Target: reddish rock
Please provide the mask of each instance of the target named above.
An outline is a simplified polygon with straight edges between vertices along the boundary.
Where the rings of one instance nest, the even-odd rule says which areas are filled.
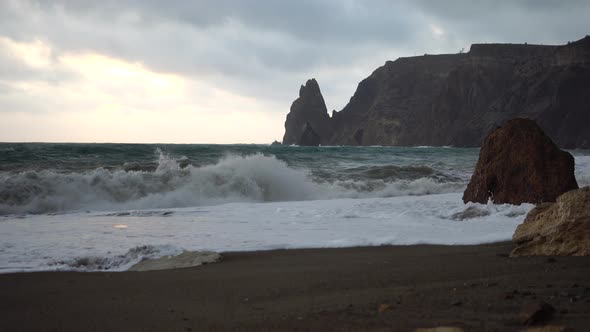
[[[517,118],[506,122],[503,126],[494,130],[484,139],[475,171],[463,196],[463,201],[485,203],[491,198],[494,203],[499,204],[507,203],[512,204],[554,202],[558,196],[568,191],[578,188],[574,173],[574,158],[570,153],[560,150],[540,128],[535,122],[529,119]]]

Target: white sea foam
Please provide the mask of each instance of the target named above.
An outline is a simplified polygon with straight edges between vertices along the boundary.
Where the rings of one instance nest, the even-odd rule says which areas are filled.
[[[124,270],[143,256],[154,252],[158,255],[180,253],[181,249],[222,251],[264,250],[282,248],[314,248],[396,244],[403,245],[427,243],[438,244],[474,244],[508,240],[533,205],[463,204],[460,193],[409,197],[347,199],[262,203],[233,203],[215,206],[151,211],[154,213],[78,213],[62,215],[36,215],[23,218],[5,218],[0,224],[3,240],[0,244],[0,272],[64,269],[87,270]],[[473,207],[484,212],[458,222],[452,215]]]
[[[585,186],[590,186],[590,155],[575,155],[575,173],[576,179],[580,187]]]

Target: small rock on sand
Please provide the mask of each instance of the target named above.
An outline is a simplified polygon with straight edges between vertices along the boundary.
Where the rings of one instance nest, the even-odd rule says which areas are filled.
[[[519,315],[520,322],[525,325],[532,325],[541,322],[549,320],[552,316],[555,311],[555,308],[549,304],[544,302],[536,302],[524,306]]]
[[[382,313],[388,310],[392,309],[392,305],[388,303],[383,303],[379,305],[378,310],[379,313]]]
[[[527,330],[522,330],[522,332],[564,332],[571,331],[571,330],[564,326],[547,325],[547,326],[531,328],[525,329]]]
[[[452,327],[440,326],[442,327],[426,328],[420,328],[415,330],[415,332],[461,332],[465,331],[461,328],[457,327]]]

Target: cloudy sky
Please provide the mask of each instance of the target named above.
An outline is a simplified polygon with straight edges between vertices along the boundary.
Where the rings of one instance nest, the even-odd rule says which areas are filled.
[[[318,80],[329,110],[343,108],[361,80],[387,60],[427,53],[454,53],[476,42],[497,42],[562,44],[590,33],[590,1],[480,1],[296,0],[217,0],[211,1],[101,0],[0,0],[0,141],[231,143],[266,143],[282,138],[284,119],[301,84],[313,76]]]

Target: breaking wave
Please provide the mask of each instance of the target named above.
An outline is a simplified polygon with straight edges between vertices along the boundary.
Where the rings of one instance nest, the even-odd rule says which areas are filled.
[[[421,195],[462,191],[466,182],[458,178],[440,178],[438,173],[426,166],[373,166],[361,168],[352,168],[348,176],[329,179],[314,176],[308,169],[290,167],[284,162],[272,156],[257,154],[245,156],[227,156],[215,164],[197,167],[186,163],[185,158],[176,160],[161,152],[155,170],[129,168],[116,170],[100,168],[85,172],[60,173],[51,170],[29,171],[16,174],[0,173],[0,215],[59,213],[75,211],[110,211],[184,207],[221,204],[231,202],[259,202],[309,200],[354,197],[386,197],[408,195]]]

